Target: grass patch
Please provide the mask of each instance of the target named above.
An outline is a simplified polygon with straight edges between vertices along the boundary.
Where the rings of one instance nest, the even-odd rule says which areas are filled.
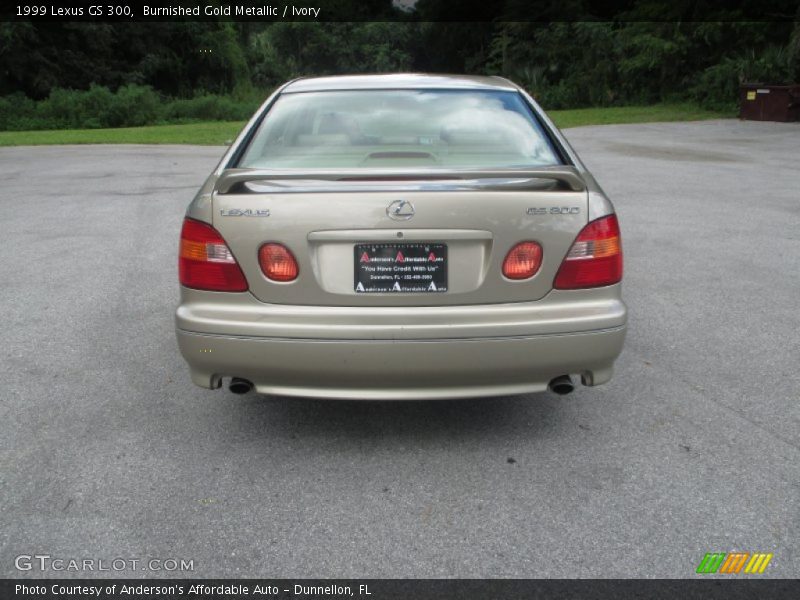
[[[236,137],[243,126],[245,122],[208,122],[173,125],[144,126],[140,127],[99,129],[59,130],[23,131],[10,131],[0,132],[0,146],[71,144],[183,144],[206,145],[222,145]]]
[[[239,121],[227,122],[208,122],[184,124],[104,129],[22,131],[10,131],[0,132],[0,146],[67,144],[176,144],[221,145],[235,138],[244,124]],[[608,124],[683,121],[703,120],[735,117],[732,113],[704,110],[692,104],[659,104],[645,107],[620,107],[577,109],[552,111],[548,113],[560,128]]]
[[[649,106],[635,106],[577,109],[548,111],[549,115],[560,129],[591,125],[658,122],[691,121],[727,118],[733,118],[737,115],[733,113],[706,110],[690,103],[680,103],[678,104],[660,104]]]

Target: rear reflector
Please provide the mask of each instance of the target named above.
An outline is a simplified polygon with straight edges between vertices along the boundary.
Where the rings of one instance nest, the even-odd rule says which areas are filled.
[[[539,270],[542,260],[542,248],[538,243],[530,241],[525,241],[517,244],[509,251],[504,260],[502,268],[503,275],[508,278],[517,280],[530,278]]]
[[[617,283],[622,280],[623,264],[620,231],[616,215],[609,215],[588,223],[579,234],[561,265],[554,282],[555,289],[575,289],[605,286]]]
[[[267,243],[262,246],[259,251],[259,262],[262,270],[266,277],[274,281],[285,282],[291,281],[297,278],[299,271],[298,265],[293,255],[285,246],[275,243]]]
[[[248,291],[248,284],[238,264],[221,235],[210,225],[187,218],[184,222],[181,234],[179,258],[179,277],[181,285],[195,289],[215,291],[238,292]]]

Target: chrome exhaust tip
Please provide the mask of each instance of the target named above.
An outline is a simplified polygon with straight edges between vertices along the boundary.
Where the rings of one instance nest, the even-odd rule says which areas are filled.
[[[574,385],[570,376],[571,375],[562,375],[551,380],[548,385],[548,389],[558,395],[566,395],[570,393],[574,390]]]
[[[229,386],[229,391],[240,396],[249,392],[253,389],[253,385],[250,381],[235,377],[230,380]]]

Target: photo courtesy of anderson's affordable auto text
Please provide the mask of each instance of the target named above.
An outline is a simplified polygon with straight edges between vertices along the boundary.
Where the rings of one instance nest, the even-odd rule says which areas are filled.
[[[219,583],[163,582],[155,584],[144,584],[133,581],[119,583],[103,582],[82,584],[66,583],[48,583],[44,582],[37,584],[14,583],[14,594],[19,597],[33,596],[38,597],[45,596],[75,598],[75,597],[100,598],[117,596],[134,598],[151,596],[160,597],[185,597],[189,598],[212,597],[272,597],[286,594],[294,597],[325,596],[330,597],[337,596],[350,597],[355,595],[357,590],[358,596],[367,597],[372,595],[367,584],[363,583],[354,588],[350,585],[335,584],[311,585],[304,583],[289,584],[285,582],[227,583]]]
[[[0,600],[359,599],[669,598],[714,600],[800,598],[800,284],[800,168],[800,1],[729,4],[622,0],[610,4],[425,0],[171,1],[95,3],[64,2],[0,6],[0,146],[3,348],[0,405]]]

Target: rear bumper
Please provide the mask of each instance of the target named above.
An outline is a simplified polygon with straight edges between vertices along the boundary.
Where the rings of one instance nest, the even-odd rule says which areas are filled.
[[[466,340],[383,341],[263,339],[196,334],[182,331],[177,332],[179,345],[191,368],[193,382],[204,387],[218,387],[220,376],[231,375],[250,380],[258,393],[326,398],[375,399],[413,399],[488,396],[545,391],[550,379],[566,373],[580,373],[588,384],[595,385],[607,382],[612,376],[614,360],[620,352],[625,334],[624,326],[615,329],[577,334],[540,336],[529,338],[489,338]]]
[[[626,309],[619,297],[619,286],[575,292],[553,292],[544,299],[530,303],[452,307],[301,307],[263,304],[247,294],[221,294],[183,290],[183,301],[176,315],[178,344],[197,386],[216,389],[225,375],[251,380],[258,393],[329,398],[370,399],[414,399],[489,396],[544,391],[552,378],[565,374],[580,374],[587,386],[608,382],[625,338]]]

